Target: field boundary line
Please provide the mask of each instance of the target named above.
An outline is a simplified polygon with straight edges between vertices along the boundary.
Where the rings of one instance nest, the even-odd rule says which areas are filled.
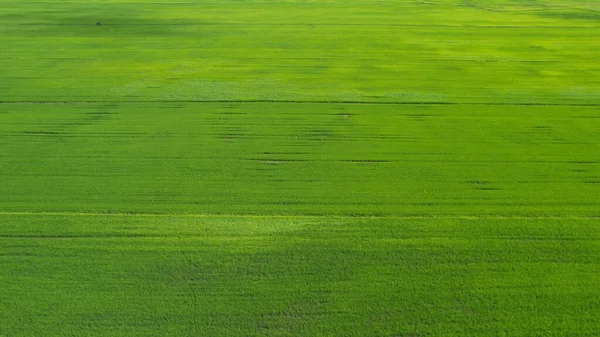
[[[344,23],[306,22],[288,23],[284,22],[262,23],[240,22],[183,22],[179,23],[105,23],[101,26],[120,27],[222,27],[317,27],[321,28],[328,27],[403,27],[426,28],[472,29],[598,29],[600,26],[596,25],[520,25],[486,24],[445,24],[391,23]],[[81,27],[92,26],[88,23],[56,23],[41,22],[37,23],[14,23],[10,26],[38,27],[43,26],[76,27]],[[597,12],[593,10],[586,10],[588,11]]]
[[[455,219],[474,220],[513,219],[518,220],[533,219],[564,220],[568,219],[577,220],[600,220],[600,215],[596,216],[542,215],[533,215],[529,216],[523,215],[451,215],[363,215],[314,215],[300,214],[296,215],[288,214],[267,214],[263,215],[255,214],[226,214],[204,213],[138,213],[116,212],[57,212],[0,211],[0,216],[47,216],[102,217],[110,216],[121,217],[137,217],[160,218],[164,217],[199,218],[278,218],[286,219],[301,218],[343,218],[366,219],[374,218],[377,219]]]
[[[600,102],[596,103],[568,103],[520,102],[463,102],[441,101],[400,101],[396,102],[390,101],[357,101],[335,100],[82,100],[76,101],[54,100],[17,100],[13,101],[7,100],[2,100],[0,104],[4,105],[15,104],[74,104],[132,104],[155,103],[167,104],[188,103],[197,103],[204,104],[212,103],[249,104],[253,103],[266,104],[345,104],[368,105],[429,105],[476,106],[553,106],[592,107],[600,107]]]

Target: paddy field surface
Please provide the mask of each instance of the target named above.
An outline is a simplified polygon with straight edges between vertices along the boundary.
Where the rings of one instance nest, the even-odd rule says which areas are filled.
[[[600,44],[600,5],[594,1],[441,0],[437,1],[107,1],[4,1],[0,5],[0,336],[386,336],[393,337],[466,336],[600,336]]]

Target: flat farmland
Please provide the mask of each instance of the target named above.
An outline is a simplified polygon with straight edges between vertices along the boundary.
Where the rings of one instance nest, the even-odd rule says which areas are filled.
[[[384,1],[82,2],[6,0],[0,6],[0,336],[600,336],[600,46],[600,7],[595,1]]]
[[[526,106],[270,103],[208,103],[30,104],[1,104],[3,122],[0,127],[3,146],[1,175],[6,181],[0,188],[2,194],[11,197],[0,200],[0,206],[4,211],[27,212],[97,212],[325,215],[472,215],[596,216],[600,205],[600,120],[597,107]]]
[[[2,265],[0,300],[4,307],[1,319],[3,334],[9,336],[40,335],[189,336],[512,336],[595,336],[598,331],[599,233],[600,220],[594,219],[432,219],[333,217],[214,216],[48,214],[3,216]]]

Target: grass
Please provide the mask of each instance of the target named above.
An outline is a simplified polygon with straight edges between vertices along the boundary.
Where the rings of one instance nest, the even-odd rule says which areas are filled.
[[[558,3],[543,1],[437,1],[432,3],[399,1],[374,2],[352,1],[206,2],[202,1],[153,3],[116,1],[104,3],[68,2],[3,1],[1,66],[4,70],[3,101],[34,101],[225,100],[274,100],[412,102],[580,103],[599,104],[596,55],[598,51],[595,41],[600,38],[595,12],[598,4],[569,1]]]
[[[580,336],[600,336],[599,254],[600,250],[600,108],[598,4],[590,1],[380,1],[82,2],[4,0],[0,6],[0,319],[0,336]]]
[[[600,195],[599,182],[600,124],[595,107],[537,106],[419,105],[256,103],[167,103],[80,104],[3,104],[0,108],[4,112],[0,132],[5,142],[0,171],[8,179],[0,188],[1,193],[12,197],[0,200],[0,209],[8,211],[65,211],[163,213],[363,215],[483,215],[598,216]]]
[[[328,335],[359,336],[550,336],[554,335],[591,336],[598,332],[597,293],[600,271],[597,261],[600,233],[598,219],[475,219],[453,218],[423,219],[355,217],[271,217],[225,216],[39,215],[3,215],[1,301],[19,309],[6,312],[0,321],[8,336],[43,331],[45,335],[83,335],[143,336],[152,335],[270,336]]]

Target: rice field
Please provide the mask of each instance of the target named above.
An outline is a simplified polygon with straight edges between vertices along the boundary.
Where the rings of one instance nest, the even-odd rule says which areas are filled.
[[[392,337],[461,336],[599,336],[600,332],[600,66],[600,5],[594,1],[497,0],[381,1],[135,1],[83,2],[4,0],[0,8],[0,336],[388,336]]]

